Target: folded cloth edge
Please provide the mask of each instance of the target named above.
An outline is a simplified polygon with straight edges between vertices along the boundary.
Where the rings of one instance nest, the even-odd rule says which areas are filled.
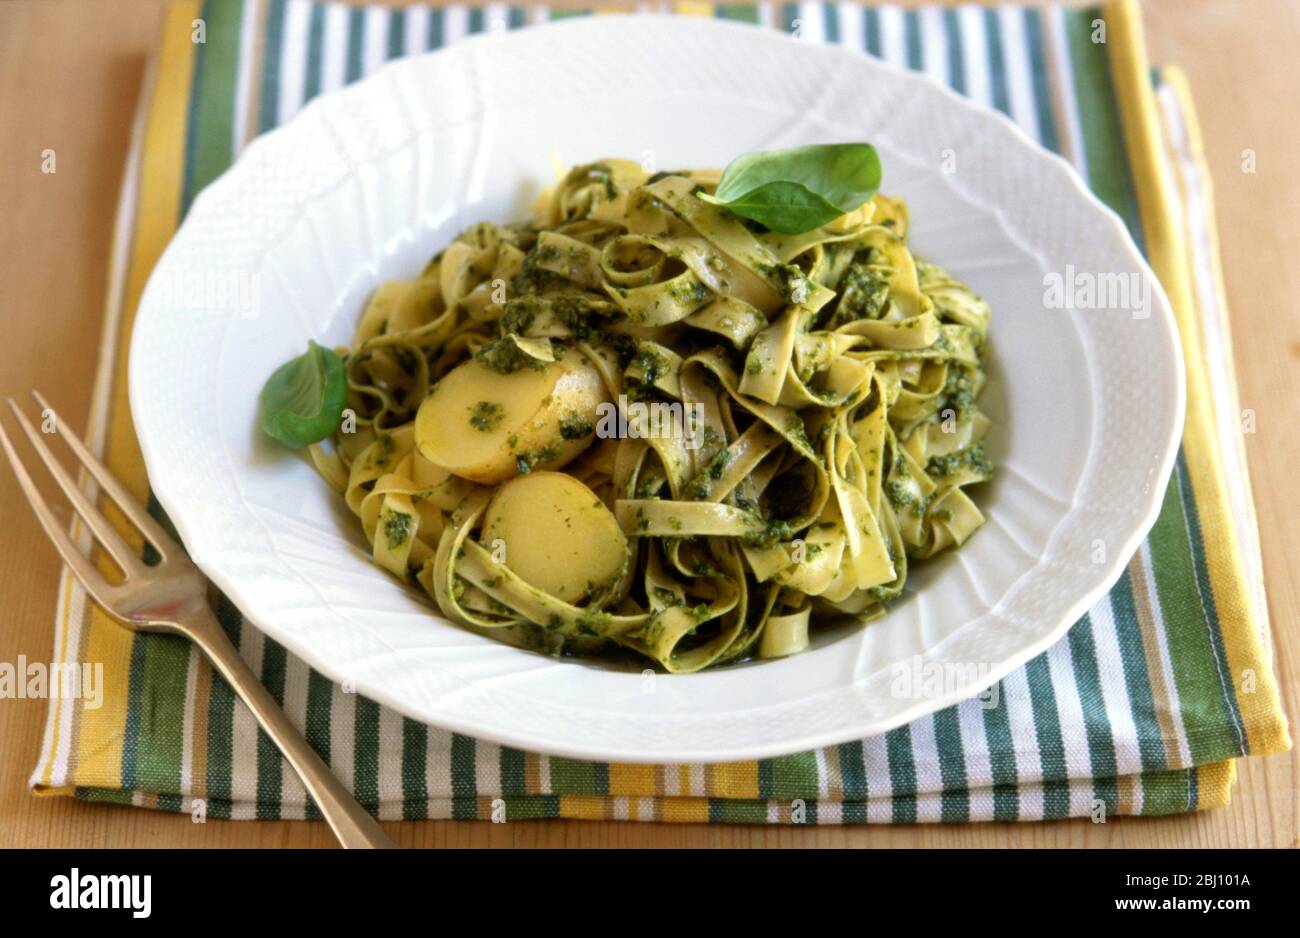
[[[1215,403],[1206,375],[1204,346],[1191,279],[1187,238],[1174,207],[1177,193],[1153,86],[1138,0],[1118,0],[1102,8],[1110,24],[1111,64],[1125,141],[1134,177],[1143,227],[1148,234],[1148,260],[1165,289],[1175,313],[1183,343],[1187,380],[1187,418],[1183,439],[1198,438],[1200,444],[1182,447],[1193,490],[1213,493],[1208,498],[1196,500],[1201,509],[1200,525],[1217,536],[1205,539],[1210,593],[1202,602],[1216,602],[1219,608],[1231,607],[1250,595],[1227,484],[1227,471],[1215,427]],[[1246,737],[1246,749],[1256,755],[1285,751],[1291,746],[1286,719],[1252,602],[1237,611],[1248,620],[1249,627],[1222,630],[1226,665],[1241,711],[1241,729]],[[1187,113],[1196,113],[1187,98]]]

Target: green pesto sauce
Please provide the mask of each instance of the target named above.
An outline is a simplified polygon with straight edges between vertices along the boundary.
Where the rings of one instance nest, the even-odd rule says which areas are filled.
[[[547,363],[528,355],[511,339],[503,337],[486,343],[475,352],[474,358],[484,366],[499,374],[509,374],[526,367],[544,371]]]
[[[982,443],[977,443],[948,455],[931,457],[926,466],[927,474],[934,477],[947,478],[954,476],[963,470],[968,469],[980,476],[986,478],[992,474],[992,466]]]
[[[388,549],[394,551],[400,548],[409,538],[411,534],[412,520],[409,515],[399,512],[393,512],[388,514],[384,522],[384,531]]]
[[[571,412],[560,420],[560,435],[565,440],[573,440],[582,439],[591,435],[594,431],[593,423],[575,412]]]
[[[470,408],[469,424],[476,430],[483,432],[489,432],[495,429],[500,423],[504,415],[504,411],[501,405],[495,402],[479,401]]]

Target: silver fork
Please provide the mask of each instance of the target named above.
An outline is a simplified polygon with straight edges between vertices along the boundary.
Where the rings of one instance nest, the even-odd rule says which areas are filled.
[[[30,476],[0,421],[0,442],[42,526],[70,568],[94,600],[130,630],[180,635],[194,642],[229,683],[299,775],[307,789],[344,848],[392,848],[396,846],[372,816],[353,797],[306,741],[241,657],[206,603],[206,580],[186,554],[61,421],[39,393],[33,390],[33,397],[85,469],[162,557],[158,565],[147,566],[57,460],[25,413],[8,397],[8,404],[31,443],[79,515],[125,576],[120,583],[110,584],[63,530]]]

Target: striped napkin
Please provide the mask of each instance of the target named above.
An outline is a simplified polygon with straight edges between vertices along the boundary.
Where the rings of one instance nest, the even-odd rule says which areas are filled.
[[[833,823],[1004,820],[1183,812],[1226,804],[1237,757],[1285,750],[1290,744],[1271,668],[1258,543],[1241,439],[1208,185],[1189,99],[1176,71],[1151,79],[1135,4],[1085,10],[929,6],[909,11],[844,3],[736,5],[676,4],[675,12],[747,20],[815,42],[838,43],[929,75],[1010,117],[1042,145],[1065,156],[1126,223],[1160,275],[1178,312],[1189,374],[1187,428],[1159,520],[1111,593],[1087,613],[1060,643],[1002,681],[999,706],[985,710],[975,701],[953,706],[882,736],[757,762],[659,767],[574,761],[497,746],[414,722],[333,684],[257,631],[223,596],[212,597],[221,620],[253,668],[344,781],[382,818],[605,818],[672,821]],[[141,108],[122,199],[103,371],[96,388],[89,440],[143,500],[149,489],[127,408],[124,365],[133,311],[148,272],[197,192],[226,168],[253,135],[291,119],[309,99],[372,72],[388,59],[453,44],[469,33],[517,28],[570,13],[536,7],[365,8],[287,0],[173,0]],[[42,753],[31,782],[35,791],[233,819],[318,817],[295,776],[206,662],[182,640],[128,633],[112,624],[65,574],[56,632],[55,661],[104,663],[103,703],[53,698]]]

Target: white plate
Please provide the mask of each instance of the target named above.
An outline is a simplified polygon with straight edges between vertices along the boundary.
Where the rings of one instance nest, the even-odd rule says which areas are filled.
[[[437,54],[394,63],[366,81],[314,102],[288,125],[253,143],[234,167],[201,194],[155,270],[137,313],[130,372],[131,405],[154,490],[201,567],[254,623],[320,671],[411,717],[488,740],[570,756],[646,762],[731,760],[787,753],[880,733],[978,692],[1055,642],[1112,585],[1156,516],[1181,431],[1184,397],[1181,351],[1168,301],[1154,285],[1144,311],[1045,308],[1045,275],[1131,275],[1155,283],[1119,219],[1097,201],[1065,163],[1032,145],[1011,123],[930,82],[846,50],[810,44],[754,28],[685,18],[608,17],[476,38]],[[992,361],[983,406],[995,423],[989,442],[996,480],[974,493],[989,521],[961,550],[919,566],[885,619],[862,629],[824,633],[805,654],[690,675],[649,677],[575,660],[554,660],[475,636],[439,619],[427,603],[371,564],[354,519],[307,465],[261,437],[255,427],[257,394],[271,370],[315,340],[347,343],[367,294],[382,278],[409,274],[476,219],[519,219],[559,158],[568,164],[616,154],[669,167],[721,165],[742,151],[863,137],[882,152],[886,191],[910,203],[914,249],[971,282],[992,304]]]

